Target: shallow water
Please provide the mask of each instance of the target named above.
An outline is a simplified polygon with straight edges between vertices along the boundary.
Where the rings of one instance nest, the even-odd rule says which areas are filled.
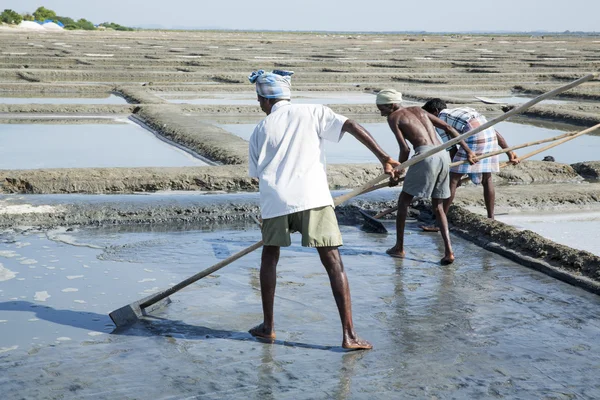
[[[553,241],[570,247],[588,251],[596,255],[600,256],[600,212],[587,210],[588,211],[573,212],[531,213],[500,215],[496,217],[498,220],[521,229],[527,229],[537,233]]]
[[[32,124],[0,124],[0,169],[78,168],[105,167],[156,167],[199,166],[208,164],[186,152],[159,139],[151,132],[133,123],[124,124],[56,125]]]
[[[600,159],[600,136],[592,135],[584,135],[529,158],[532,160],[541,160],[546,156],[553,156],[556,162],[570,164],[578,162],[593,161]],[[509,146],[545,139],[560,135],[567,132],[574,132],[586,129],[585,127],[563,125],[560,130],[551,126],[547,127],[536,125],[508,122],[502,122],[496,125],[496,128],[507,141]],[[520,157],[540,148],[547,146],[552,143],[544,143],[544,144],[528,147],[515,151]],[[500,160],[508,158],[502,155]]]
[[[261,319],[258,271],[260,252],[254,252],[171,297],[175,302],[128,330],[111,333],[112,325],[106,314],[159,288],[163,288],[189,276],[260,239],[260,233],[255,226],[232,226],[226,230],[208,231],[201,226],[97,228],[66,232],[35,233],[1,235],[0,262],[16,276],[0,283],[0,380],[5,398],[31,398],[158,399],[251,398],[255,399],[372,398],[483,398],[494,396],[517,398],[563,398],[567,387],[569,395],[585,398],[598,398],[600,390],[596,377],[600,346],[599,298],[452,237],[458,261],[450,267],[438,266],[441,247],[440,236],[422,233],[414,223],[408,223],[406,260],[390,259],[383,251],[394,243],[394,235],[367,234],[352,226],[342,226],[345,243],[342,253],[352,292],[354,319],[357,332],[374,343],[372,352],[342,352],[338,317],[326,275],[313,249],[300,248],[296,235],[293,246],[281,252],[275,313],[278,338],[274,345],[257,342],[245,331]]]
[[[76,97],[71,94],[70,97],[0,97],[0,104],[127,104],[127,101],[122,97],[111,94],[105,97],[89,98],[91,97]]]
[[[541,160],[548,155],[554,156],[556,162],[571,164],[577,162],[599,160],[600,148],[600,136],[585,135],[530,158],[534,160]],[[331,164],[348,163],[377,163],[376,159],[368,149],[347,133],[339,143],[326,143],[326,159]],[[496,125],[497,129],[511,146],[553,137],[566,132],[552,127],[510,122],[502,122]],[[364,123],[363,125],[372,135],[383,149],[395,158],[399,156],[399,148],[396,140],[387,123]],[[248,141],[256,125],[257,124],[216,124],[224,129]],[[550,143],[524,148],[516,151],[518,155],[524,155],[549,144]],[[579,131],[586,128],[565,125],[560,128],[572,131]],[[505,156],[501,156],[501,160],[506,158]]]

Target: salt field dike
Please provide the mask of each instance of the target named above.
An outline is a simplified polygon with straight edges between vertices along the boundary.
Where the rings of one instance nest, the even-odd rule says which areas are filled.
[[[100,30],[30,29],[1,25],[0,30],[0,400],[117,399],[600,399],[600,125],[600,37],[592,35],[408,34],[252,31]],[[332,296],[335,274],[324,267],[323,248],[302,247],[301,233],[292,233],[292,245],[277,252],[274,337],[266,339],[250,330],[265,319],[263,301],[269,276],[263,268],[274,245],[262,246],[271,218],[261,219],[261,194],[266,184],[249,174],[257,125],[267,117],[247,76],[259,69],[291,71],[291,104],[324,106],[362,125],[392,159],[402,154],[396,136],[376,103],[385,88],[402,93],[401,107],[421,107],[432,98],[442,99],[449,109],[470,108],[486,116],[521,161],[510,164],[507,154],[499,154],[499,172],[493,172],[495,215],[489,219],[483,187],[466,180],[458,187],[447,217],[455,262],[442,266],[445,244],[441,233],[424,231],[421,226],[438,224],[430,198],[415,197],[408,208],[404,234],[404,258],[392,257],[386,251],[398,243],[396,208],[403,185],[389,186],[378,158],[348,130],[338,142],[322,140],[327,177],[343,242],[339,250],[351,295],[351,326],[374,348],[353,350],[339,331],[344,299]],[[159,301],[148,301],[169,288],[176,288]],[[300,197],[318,187],[297,188]],[[196,276],[194,281],[179,290],[178,284]]]

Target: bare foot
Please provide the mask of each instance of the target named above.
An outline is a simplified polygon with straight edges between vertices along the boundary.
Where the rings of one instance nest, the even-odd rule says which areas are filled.
[[[365,350],[372,349],[373,345],[369,342],[365,340],[358,338],[353,339],[347,338],[345,338],[342,344],[343,349],[358,350]]]
[[[434,225],[422,225],[418,226],[424,231],[427,232],[438,232],[440,231],[439,227],[438,227]]]
[[[249,330],[249,333],[253,336],[259,339],[262,339],[271,341],[275,340],[276,336],[274,331],[272,330],[266,330],[263,323],[262,323],[258,325]]]
[[[452,264],[455,260],[454,254],[452,253],[449,254],[451,255],[447,255],[442,258],[440,262],[441,265],[447,265]]]
[[[386,251],[387,254],[393,257],[399,258],[403,258],[405,257],[405,253],[404,250],[399,250],[397,245],[391,248]]]

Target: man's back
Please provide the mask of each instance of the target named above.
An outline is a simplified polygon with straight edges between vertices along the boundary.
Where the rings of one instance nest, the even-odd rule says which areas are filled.
[[[333,112],[327,107],[320,105],[293,105],[285,100],[274,105],[270,114],[258,124],[250,140],[249,152],[250,158],[250,175],[259,178],[261,197],[261,206],[263,218],[270,218],[295,212],[333,204],[326,177],[324,139],[336,142],[340,140],[344,123],[346,118]]]
[[[409,141],[414,147],[425,146],[436,146],[441,144],[439,140],[434,127],[426,113],[419,107],[407,107],[395,111],[387,118],[390,125],[395,124],[400,130],[405,139]]]

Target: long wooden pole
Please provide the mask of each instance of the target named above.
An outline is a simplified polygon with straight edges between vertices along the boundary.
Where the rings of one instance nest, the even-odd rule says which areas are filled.
[[[567,133],[550,138],[514,146],[481,155],[476,159],[480,160],[497,155],[505,153],[519,149],[531,146],[545,143],[565,138],[571,136],[576,135],[578,132],[569,132]],[[363,191],[361,194],[364,194],[389,186],[389,182],[383,182]],[[456,166],[469,162],[467,161],[459,161],[450,164],[450,167]],[[400,181],[404,181],[404,178],[401,178]]]
[[[570,89],[595,78],[598,74],[594,72],[568,84],[541,95],[531,100],[476,128],[457,137],[452,139],[445,143],[410,159],[400,165],[395,169],[403,169],[415,164],[432,155],[456,144],[463,140],[495,125],[496,124],[510,117],[525,111],[534,105],[542,101],[555,96]],[[359,194],[377,184],[383,180],[388,178],[388,174],[382,174],[361,186],[340,197],[340,204],[351,198]]]
[[[555,142],[527,154],[519,158],[519,160],[523,161],[536,155],[549,149],[574,139],[585,134],[587,134],[599,129],[600,129],[600,123],[594,126],[582,131],[574,133],[568,133],[566,138]],[[374,220],[396,211],[399,208],[396,206],[389,209],[383,211],[373,216]],[[503,168],[507,166],[512,165],[509,161],[500,165],[500,168]],[[470,178],[465,178],[466,181]]]
[[[506,153],[523,148],[545,143],[552,142],[562,139],[570,137],[578,134],[578,132],[569,132],[564,134],[556,136],[551,138],[534,141],[510,147],[487,153],[477,157],[477,160],[479,160]],[[458,161],[451,164],[450,163],[450,167],[458,166],[469,162],[465,160],[466,161]]]
[[[542,148],[535,150],[520,158],[521,159],[526,159],[545,151],[574,139],[585,134],[588,134],[599,129],[600,129],[600,124],[598,124],[579,132],[573,134],[565,138]],[[504,167],[511,164],[509,163],[503,163],[500,167]]]

